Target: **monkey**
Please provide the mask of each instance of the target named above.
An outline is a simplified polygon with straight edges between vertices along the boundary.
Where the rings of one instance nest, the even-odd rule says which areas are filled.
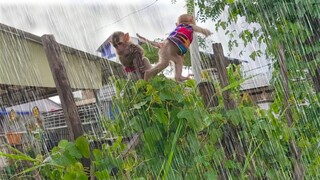
[[[193,32],[201,33],[207,37],[213,33],[210,30],[202,28],[196,25],[195,24],[195,20],[193,16],[187,14],[183,14],[178,17],[178,21],[177,21],[175,30],[171,32],[167,39],[163,43],[159,49],[158,56],[159,54],[159,62],[153,67],[145,71],[144,77],[145,81],[154,76],[160,72],[168,66],[171,60],[175,65],[175,77],[176,81],[184,81],[190,78],[182,76],[183,56],[187,51],[192,41],[193,37]]]
[[[124,69],[127,73],[129,79],[135,80],[142,79],[144,78],[144,74],[146,70],[151,68],[151,65],[148,58],[144,56],[144,52],[141,46],[135,44],[130,41],[130,38],[129,33],[125,33],[120,31],[116,31],[110,36],[109,41],[116,50],[116,54],[118,55],[120,62],[124,67]]]
[[[161,42],[152,41],[142,36],[137,33],[136,34],[138,38],[146,43],[151,45],[156,48],[160,49],[163,45],[163,41]],[[184,61],[184,55],[182,55],[182,61]]]
[[[152,41],[142,36],[137,33],[136,32],[136,36],[142,41],[156,48],[160,49],[163,45],[163,41],[160,42]],[[182,62],[184,62],[184,57],[186,56],[182,55]]]

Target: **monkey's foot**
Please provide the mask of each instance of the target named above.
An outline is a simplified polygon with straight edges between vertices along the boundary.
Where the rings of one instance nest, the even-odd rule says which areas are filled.
[[[178,81],[185,81],[190,79],[190,78],[189,74],[187,77],[181,76],[182,77],[177,77],[175,78],[177,82]]]
[[[150,75],[149,76],[149,71],[145,71],[144,76],[144,80],[147,81],[148,80]]]

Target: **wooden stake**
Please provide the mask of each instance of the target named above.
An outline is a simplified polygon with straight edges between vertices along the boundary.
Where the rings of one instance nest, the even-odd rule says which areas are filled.
[[[284,49],[282,45],[280,45],[278,50],[279,56],[280,71],[281,75],[281,79],[283,90],[284,98],[284,102],[283,102],[285,107],[287,124],[290,128],[293,127],[293,117],[292,112],[290,106],[290,91],[288,81],[287,68],[285,62],[285,58]],[[293,176],[295,180],[299,180],[304,179],[304,169],[302,164],[301,163],[301,151],[299,147],[295,143],[294,139],[290,139],[289,144],[289,151],[292,157],[293,164],[293,168],[294,172],[293,171]]]
[[[219,78],[220,83],[222,88],[223,88],[229,85],[228,75],[225,63],[225,59],[222,46],[220,43],[215,43],[214,45],[213,43],[214,58],[216,62],[216,66]],[[230,93],[231,93],[230,90],[226,90],[228,91],[224,91],[222,95],[223,95],[224,103],[226,109],[229,110],[234,109],[236,108],[236,104],[234,100],[231,98]]]
[[[224,149],[227,159],[232,160],[234,155],[240,163],[244,164],[245,155],[245,151],[241,142],[239,139],[238,135],[241,128],[235,126],[231,124],[226,124],[224,127],[223,134],[223,138],[221,142],[222,145]],[[226,87],[230,84],[229,82],[228,75],[225,62],[226,62],[225,59],[222,46],[220,43],[214,43],[213,46],[214,55],[214,59],[216,62],[216,66],[218,73],[220,83],[222,88]],[[236,108],[236,104],[234,100],[232,99],[230,94],[231,94],[230,90],[227,90],[222,93],[224,104],[226,110],[232,110]],[[226,174],[226,168],[224,168],[223,172],[218,176],[223,179],[228,178]],[[236,170],[235,173],[236,175],[240,175],[240,172]],[[220,177],[223,176],[225,177]]]
[[[64,66],[60,48],[53,35],[43,35],[41,38],[43,45],[49,64],[54,80],[57,90],[61,103],[69,133],[71,140],[75,140],[79,136],[83,135],[83,131],[78,111],[77,107],[75,103],[71,88],[70,83],[67,76],[66,70]]]

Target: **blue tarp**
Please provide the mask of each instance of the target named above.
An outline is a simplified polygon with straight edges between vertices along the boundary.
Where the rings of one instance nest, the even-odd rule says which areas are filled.
[[[32,115],[32,114],[31,110],[30,112],[25,111],[19,112],[19,111],[15,113],[18,115]],[[9,115],[10,113],[11,112],[4,111],[0,111],[0,115]]]
[[[100,52],[102,53],[102,56],[107,58],[110,59],[114,57],[116,57],[115,51],[114,53],[113,51],[110,43],[106,43],[108,44],[104,44],[102,47]]]

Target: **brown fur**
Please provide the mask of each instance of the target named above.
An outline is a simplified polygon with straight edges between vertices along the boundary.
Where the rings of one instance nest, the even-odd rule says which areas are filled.
[[[138,45],[135,44],[130,41],[130,38],[128,33],[124,33],[120,31],[117,31],[112,34],[110,39],[109,41],[115,48],[120,61],[123,66],[129,68],[134,69],[134,72],[128,72],[128,75],[129,79],[143,79],[145,71],[151,68],[151,65],[148,59],[149,58],[144,57],[144,52],[142,48]]]

